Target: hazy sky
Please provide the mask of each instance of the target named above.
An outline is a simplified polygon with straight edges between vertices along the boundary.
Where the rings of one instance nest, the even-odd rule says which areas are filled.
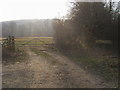
[[[66,3],[70,0],[0,0],[0,21],[12,20],[25,19],[40,19],[53,18],[57,17],[64,16],[66,15],[68,8],[68,4]]]
[[[69,9],[70,8],[67,6],[71,5],[68,3],[71,1],[75,1],[73,0],[0,0],[0,21],[14,20],[25,19],[42,19],[53,18],[57,17],[57,18],[61,16],[65,16],[67,13]],[[78,1],[102,1],[100,0],[75,0]],[[120,1],[118,0],[111,0],[114,1]]]

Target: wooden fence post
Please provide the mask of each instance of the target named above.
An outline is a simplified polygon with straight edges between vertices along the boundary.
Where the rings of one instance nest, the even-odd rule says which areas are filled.
[[[11,38],[12,42],[11,40],[12,47],[12,51],[15,51],[15,43],[14,36],[11,37],[12,39]]]
[[[12,48],[11,43],[11,36],[8,36],[8,45],[7,45],[9,50],[11,51],[11,46]]]

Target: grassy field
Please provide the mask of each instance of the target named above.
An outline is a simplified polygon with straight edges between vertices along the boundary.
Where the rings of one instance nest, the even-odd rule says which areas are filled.
[[[46,44],[50,44],[53,43],[53,38],[51,37],[27,37],[29,38],[25,37],[27,38],[19,38],[15,39],[15,45],[18,46],[25,46],[23,45],[32,46],[42,46]]]

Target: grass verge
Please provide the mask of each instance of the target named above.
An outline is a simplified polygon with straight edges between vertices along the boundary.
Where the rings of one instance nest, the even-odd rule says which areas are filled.
[[[82,55],[77,52],[76,54],[74,51],[71,51],[67,52],[69,51],[65,51],[61,53],[63,53],[63,54],[72,60],[74,60],[77,64],[82,65],[83,68],[86,69],[87,69],[93,73],[98,75],[102,77],[103,77],[104,80],[111,83],[114,87],[118,87],[118,60],[117,58],[113,58],[109,56],[101,56],[97,57],[96,55],[96,57],[87,55],[86,54]],[[70,53],[71,52],[73,53]]]

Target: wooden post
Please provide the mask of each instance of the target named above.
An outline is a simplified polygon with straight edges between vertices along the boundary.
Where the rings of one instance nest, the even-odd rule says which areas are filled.
[[[11,51],[11,46],[12,48],[11,43],[11,36],[8,36],[8,45],[7,45],[9,50]]]
[[[12,42],[11,40],[12,48],[11,47],[12,51],[15,51],[15,45],[14,36],[11,37]]]

